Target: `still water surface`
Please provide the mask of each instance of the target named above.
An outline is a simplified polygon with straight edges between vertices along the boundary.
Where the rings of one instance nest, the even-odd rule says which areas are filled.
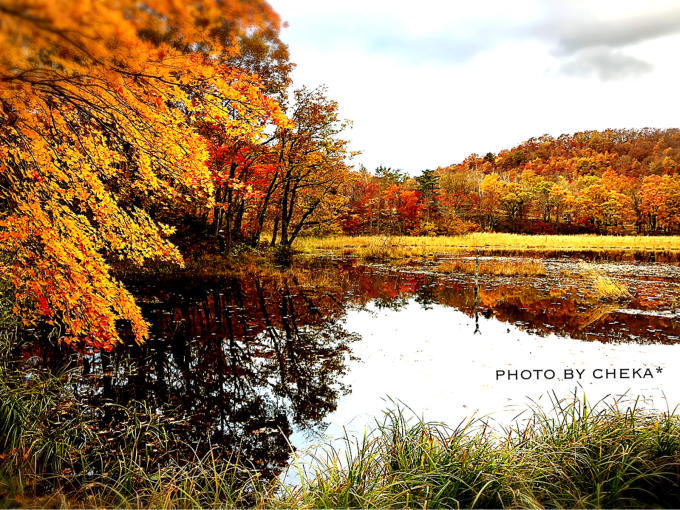
[[[125,346],[112,353],[76,358],[58,350],[31,351],[32,362],[56,367],[73,362],[83,370],[79,390],[93,406],[111,400],[122,405],[136,400],[178,420],[189,443],[221,445],[228,451],[236,451],[267,474],[276,475],[290,460],[290,443],[300,451],[311,445],[343,436],[345,432],[361,435],[394,399],[411,407],[416,414],[453,425],[473,414],[504,424],[511,422],[530,400],[546,401],[550,392],[562,397],[580,387],[592,402],[609,394],[640,396],[645,405],[665,408],[680,403],[680,325],[678,267],[661,264],[602,264],[599,269],[629,286],[634,298],[625,304],[601,303],[593,297],[588,280],[574,274],[573,262],[546,261],[549,271],[546,277],[482,277],[436,274],[425,265],[397,269],[342,261],[308,263],[287,273],[201,279],[181,277],[135,285],[134,289],[152,325],[152,338],[143,346]],[[584,370],[582,380],[564,380],[564,369]],[[554,378],[546,381],[543,370],[554,370]],[[606,377],[607,370],[616,370],[616,378]],[[634,368],[640,374],[648,377],[632,378]]]

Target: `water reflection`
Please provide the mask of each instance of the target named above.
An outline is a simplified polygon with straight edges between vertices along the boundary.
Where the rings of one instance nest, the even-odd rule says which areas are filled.
[[[547,276],[515,277],[476,277],[469,275],[443,276],[415,267],[397,271],[379,267],[348,266],[343,269],[351,274],[350,280],[355,282],[354,301],[363,304],[373,301],[378,307],[397,309],[405,305],[410,296],[425,307],[432,303],[453,307],[476,319],[477,328],[479,323],[479,315],[515,325],[529,333],[544,336],[554,333],[582,340],[595,340],[603,342],[675,343],[680,341],[680,286],[675,278],[624,276],[634,297],[626,303],[603,303],[593,296],[586,280],[578,274],[566,275],[562,272]]]
[[[102,423],[116,423],[116,407],[102,405],[108,400],[124,406],[133,401],[143,401],[154,410],[173,415],[185,440],[200,450],[210,445],[220,445],[226,453],[237,450],[243,461],[254,464],[266,474],[275,474],[288,460],[290,449],[286,440],[294,428],[321,427],[324,416],[335,409],[338,398],[347,390],[339,380],[349,358],[349,344],[358,338],[346,330],[341,319],[345,307],[332,294],[303,289],[293,279],[230,278],[214,281],[175,280],[162,287],[158,285],[139,286],[135,291],[142,297],[146,314],[152,324],[152,338],[142,347],[130,345],[115,351],[81,359],[84,377],[79,390],[93,406],[103,409]],[[60,354],[53,350],[42,355],[54,367]],[[61,363],[74,359],[62,351]]]
[[[675,316],[678,288],[673,279],[647,278],[632,280],[634,299],[626,305],[604,305],[591,299],[579,281],[561,276],[513,278],[436,275],[425,267],[398,269],[343,262],[303,265],[288,273],[207,279],[176,278],[133,286],[152,325],[152,338],[143,346],[126,345],[112,353],[80,358],[59,349],[26,350],[39,362],[52,367],[74,362],[83,368],[83,378],[78,390],[94,408],[100,408],[103,424],[116,422],[115,407],[102,405],[109,400],[124,406],[141,400],[154,410],[172,416],[185,440],[199,450],[217,444],[227,453],[238,451],[243,460],[259,467],[266,475],[275,476],[290,458],[289,438],[296,431],[325,431],[324,420],[335,411],[341,398],[349,392],[362,392],[344,374],[358,363],[368,364],[366,352],[355,360],[361,327],[346,320],[348,311],[384,310],[410,316],[417,321],[428,320],[428,310],[456,309],[458,316],[472,318],[470,334],[480,338],[489,333],[479,323],[504,331],[503,322],[526,334],[544,336],[554,333],[570,338],[587,340],[674,343],[680,341],[680,324]],[[442,326],[441,336],[451,336],[452,329]],[[463,327],[464,321],[458,319],[453,328]],[[502,350],[503,337],[494,340]]]

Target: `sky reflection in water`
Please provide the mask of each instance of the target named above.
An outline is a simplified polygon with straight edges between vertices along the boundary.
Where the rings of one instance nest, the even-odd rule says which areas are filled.
[[[79,389],[94,407],[109,399],[123,405],[137,399],[178,419],[178,429],[190,443],[221,445],[226,453],[237,451],[268,475],[274,476],[289,462],[289,441],[299,449],[349,433],[362,434],[390,403],[387,397],[403,402],[424,418],[454,424],[475,413],[507,424],[530,399],[547,400],[547,391],[565,396],[577,386],[577,380],[561,380],[565,368],[586,370],[580,385],[592,401],[609,394],[641,395],[649,405],[664,406],[663,391],[671,406],[680,402],[679,376],[674,369],[680,360],[680,324],[677,313],[680,286],[667,276],[677,267],[609,265],[602,268],[627,282],[635,298],[624,306],[594,301],[586,281],[566,275],[556,260],[547,277],[485,277],[476,284],[473,277],[434,275],[427,266],[399,270],[349,263],[307,264],[289,273],[208,279],[177,278],[135,285],[135,289],[153,326],[153,337],[144,347],[126,346],[113,353],[82,358],[46,348],[37,362],[55,367],[67,362],[81,365],[84,374]],[[593,379],[593,369],[651,368],[653,379]],[[554,380],[496,380],[496,370],[536,370],[553,369],[556,375]]]

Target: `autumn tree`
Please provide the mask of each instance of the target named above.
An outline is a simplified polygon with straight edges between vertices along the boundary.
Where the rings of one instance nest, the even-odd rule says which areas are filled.
[[[498,223],[501,206],[501,200],[505,193],[505,187],[503,181],[500,180],[499,174],[494,173],[485,176],[480,186],[480,209],[484,218],[485,226],[491,229],[495,228]]]
[[[339,119],[337,103],[327,97],[325,87],[313,89],[302,88],[295,91],[287,114],[294,125],[290,127],[284,126],[277,130],[275,150],[278,158],[278,172],[276,176],[277,202],[274,207],[273,235],[271,242],[288,249],[300,233],[308,227],[317,227],[337,221],[338,217],[335,211],[345,199],[338,193],[339,188],[348,178],[347,158],[351,155],[347,148],[347,141],[339,137],[348,126],[347,122]]]
[[[583,189],[575,201],[576,217],[582,222],[591,225],[597,233],[631,233],[635,223],[635,211],[630,197],[612,190],[608,190],[600,183],[593,183]]]
[[[559,184],[555,184],[550,189],[548,198],[549,204],[556,224],[559,228],[560,223],[566,221],[572,216],[574,200],[572,192]]]
[[[523,190],[519,183],[506,183],[502,188],[500,199],[500,204],[506,213],[515,230],[517,230],[521,221],[524,216],[529,203],[530,195],[527,191]]]
[[[483,176],[479,171],[469,170],[458,171],[451,168],[437,170],[440,190],[436,199],[439,205],[443,218],[449,218],[458,217],[465,221],[479,220],[480,206],[480,187]]]
[[[643,179],[640,193],[641,197],[640,211],[647,231],[653,233],[666,233],[674,231],[680,228],[680,176],[664,176],[650,175]]]
[[[380,217],[379,213],[380,193],[380,187],[375,176],[369,173],[365,167],[356,172],[351,172],[344,188],[344,192],[347,202],[341,214],[342,228],[343,232],[351,235],[376,233],[380,231]]]
[[[68,343],[108,349],[121,340],[119,324],[128,323],[137,342],[147,338],[148,328],[131,294],[111,275],[110,262],[124,259],[139,265],[154,259],[182,264],[182,256],[166,238],[173,230],[156,219],[161,211],[174,208],[208,209],[214,203],[212,175],[205,164],[209,153],[195,126],[208,120],[220,125],[227,136],[247,142],[259,139],[269,118],[281,115],[273,100],[265,96],[260,79],[227,63],[238,54],[238,39],[245,34],[278,28],[278,17],[264,1],[208,0],[181,3],[164,0],[100,2],[78,2],[71,0],[7,0],[0,5],[0,201],[0,274],[15,284],[18,312],[28,321],[42,318],[62,327],[62,339]]]
[[[421,216],[424,206],[421,200],[421,192],[414,189],[407,189],[392,183],[383,193],[384,209],[387,214],[386,220],[389,227],[389,233],[402,235],[405,234],[416,234],[420,233],[418,230],[421,220]]]
[[[230,253],[236,243],[257,244],[266,219],[266,214],[276,188],[276,155],[273,149],[275,139],[271,130],[285,125],[275,111],[269,111],[265,118],[267,136],[251,139],[233,135],[228,128],[210,119],[200,125],[200,132],[208,141],[210,156],[209,163],[215,188],[215,206],[203,217],[205,224],[199,232],[192,232],[193,236],[207,242],[201,243],[203,248],[217,247],[221,253]],[[228,65],[249,72],[261,81],[262,92],[277,101],[269,104],[276,109],[285,100],[292,81],[290,74],[294,66],[290,61],[288,46],[280,40],[278,27],[270,24],[257,30],[238,35],[239,52],[227,60]]]
[[[644,129],[640,130],[623,130],[587,131],[555,138],[547,135],[530,139],[513,148],[480,156],[474,153],[457,164],[437,169],[440,191],[436,199],[440,211],[451,211],[465,221],[471,221],[486,229],[537,233],[574,232],[578,231],[673,233],[680,231],[680,226],[674,220],[675,201],[672,183],[680,171],[680,129],[663,130]],[[437,230],[443,231],[443,215]],[[425,200],[426,209],[432,205]]]

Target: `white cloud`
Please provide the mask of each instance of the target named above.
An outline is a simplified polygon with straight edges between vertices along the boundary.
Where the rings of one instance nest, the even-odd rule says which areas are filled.
[[[562,69],[567,75],[582,76],[595,76],[604,81],[621,79],[638,76],[652,71],[653,67],[649,62],[627,55],[617,51],[613,51],[607,48],[597,47],[581,51],[572,59],[566,62],[562,65]]]
[[[680,39],[674,23],[665,21],[680,13],[675,2],[614,2],[502,1],[473,2],[423,1],[416,10],[412,2],[382,1],[317,2],[310,0],[275,0],[271,3],[290,24],[281,37],[291,45],[292,58],[298,65],[294,75],[298,84],[328,84],[330,95],[339,101],[344,116],[354,121],[353,147],[364,152],[356,161],[372,169],[380,163],[414,172],[459,161],[471,152],[495,152],[533,136],[611,127],[671,127],[680,119],[680,107],[674,99],[680,77],[674,53]]]

